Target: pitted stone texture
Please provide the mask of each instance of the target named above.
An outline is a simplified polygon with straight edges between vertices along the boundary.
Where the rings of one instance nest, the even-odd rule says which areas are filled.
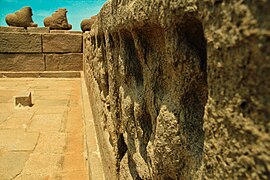
[[[57,29],[68,30],[72,28],[72,25],[70,24],[68,24],[67,15],[66,17],[67,10],[64,8],[59,8],[59,9],[55,11],[52,15],[53,16],[50,16],[44,19],[44,26],[46,27],[50,27],[52,29]]]
[[[6,33],[0,32],[0,53],[40,53],[42,52],[41,41],[41,35],[39,34],[19,33]]]
[[[6,22],[9,26],[26,27],[37,27],[37,24],[34,23],[32,19],[32,11],[31,7],[23,7],[23,8],[19,10],[13,14],[8,14],[6,17]]]
[[[206,46],[201,22],[196,19],[192,14],[195,7],[195,1],[167,3],[159,1],[139,1],[112,1],[104,5],[89,34],[84,36],[85,44],[85,69],[89,82],[89,92],[96,95],[90,97],[95,110],[94,114],[98,128],[102,146],[107,147],[102,149],[105,173],[109,179],[132,176],[133,179],[196,179],[199,175],[199,170],[202,164],[203,146],[203,140],[204,136],[203,127],[204,106],[207,99],[206,63]],[[112,145],[113,151],[109,152]]]
[[[270,105],[269,36],[270,18],[269,13],[270,1],[208,1],[184,0],[180,1],[144,0],[111,0],[106,3],[101,10],[90,32],[84,35],[84,66],[90,94],[96,94],[90,97],[98,133],[99,143],[101,144],[105,173],[108,179],[128,178],[137,179],[260,179],[269,179],[269,170],[270,158],[269,149],[270,145],[269,128]]]
[[[0,71],[43,71],[45,70],[44,55],[42,54],[0,54]]]
[[[46,68],[47,71],[81,71],[83,67],[83,59],[82,61],[83,55],[80,53],[72,53],[70,54],[48,54],[45,56]]]
[[[66,53],[82,53],[82,35],[78,34],[44,34],[42,35],[43,45],[43,52],[56,52],[61,53],[59,52]]]

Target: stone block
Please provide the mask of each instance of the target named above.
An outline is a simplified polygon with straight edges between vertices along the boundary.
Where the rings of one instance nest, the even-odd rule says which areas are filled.
[[[10,33],[0,32],[0,52],[5,53],[16,53],[20,52],[29,53],[37,53],[42,52],[41,41],[41,35],[39,34],[19,33]]]
[[[70,34],[62,33],[64,34],[56,33],[54,34],[44,34],[42,35],[43,45],[43,52],[58,52],[69,53],[81,53],[82,51],[82,35],[78,34]]]
[[[32,93],[27,91],[24,91],[19,94],[20,95],[14,96],[14,100],[15,104],[16,107],[27,106],[31,107],[33,105],[32,98]]]
[[[4,26],[0,26],[0,32],[26,32],[26,29],[23,27],[14,27]]]
[[[67,33],[69,31],[67,30],[50,30],[50,33]]]
[[[81,76],[80,72],[78,71],[32,71],[18,72],[0,71],[0,78],[80,78]],[[2,119],[1,113],[0,115],[0,124],[2,120],[3,121],[5,120]],[[0,99],[1,101],[1,97]]]
[[[45,55],[46,70],[49,71],[81,71],[83,67],[83,59],[82,61],[83,55],[80,53],[71,53],[69,54],[49,54]]]
[[[43,71],[45,70],[44,55],[40,54],[0,54],[0,71]]]
[[[81,31],[74,31],[70,30],[66,33],[79,34],[83,34],[83,32]]]
[[[30,33],[49,33],[50,32],[50,28],[46,27],[27,27],[27,31]]]

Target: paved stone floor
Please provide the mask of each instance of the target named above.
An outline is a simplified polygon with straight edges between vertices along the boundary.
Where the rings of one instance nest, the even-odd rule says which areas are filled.
[[[80,78],[63,79],[57,78],[0,78],[0,180],[13,179],[18,180],[61,179],[82,180],[88,177],[84,148],[83,118],[81,84]],[[33,99],[34,105],[31,107],[25,107],[19,108],[14,105],[14,96],[25,91],[29,91],[33,92]]]

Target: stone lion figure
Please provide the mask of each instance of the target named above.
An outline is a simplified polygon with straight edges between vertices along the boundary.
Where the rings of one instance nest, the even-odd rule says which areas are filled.
[[[6,22],[9,26],[24,27],[37,27],[37,24],[34,23],[32,19],[32,11],[31,7],[23,7],[23,8],[19,10],[12,14],[8,14],[6,17]]]
[[[45,18],[44,21],[44,26],[46,27],[50,27],[50,29],[69,30],[73,27],[72,26],[71,24],[68,24],[68,22],[66,14],[68,11],[64,8],[60,8],[54,12],[51,16]]]
[[[92,26],[96,20],[97,18],[97,16],[93,16],[89,19],[85,19],[82,21],[80,25],[81,25],[81,29],[83,32],[88,31],[90,31]]]

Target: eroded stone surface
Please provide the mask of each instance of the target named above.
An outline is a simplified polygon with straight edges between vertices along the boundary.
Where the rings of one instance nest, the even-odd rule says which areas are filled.
[[[269,173],[270,155],[268,151],[270,142],[269,135],[270,92],[269,83],[269,48],[268,44],[269,34],[269,1],[197,1],[175,1],[113,0],[106,3],[99,14],[96,22],[89,33],[84,33],[84,55],[86,79],[90,94],[96,94],[90,97],[98,133],[98,138],[102,148],[103,162],[105,173],[108,179],[120,178],[129,179],[228,179],[233,178],[256,179],[267,179]]]

